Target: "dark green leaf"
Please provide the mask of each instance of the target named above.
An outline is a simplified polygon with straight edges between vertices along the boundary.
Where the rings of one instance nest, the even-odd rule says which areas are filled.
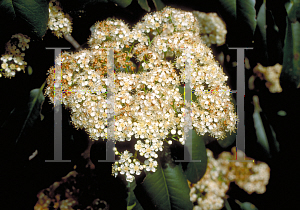
[[[227,148],[228,147],[234,143],[236,139],[237,133],[231,133],[231,135],[228,133],[227,132],[225,139],[221,140],[218,140],[219,145],[223,148]]]
[[[294,23],[298,20],[299,22],[300,20],[300,0],[291,0],[291,1],[286,3],[285,5],[289,20]]]
[[[132,0],[110,0],[119,6],[123,8],[125,8],[131,4]]]
[[[260,62],[264,64],[264,65],[268,65],[268,58],[267,39],[267,33],[266,24],[267,26],[266,19],[266,12],[265,3],[263,3],[260,8],[257,17],[257,25],[255,33],[256,34],[255,43],[255,50],[257,50],[261,58],[261,60],[265,61],[267,63]]]
[[[256,129],[256,134],[258,143],[259,143],[268,155],[270,158],[270,149],[267,137],[262,120],[260,114],[262,110],[261,110],[258,99],[258,96],[253,96],[254,110],[253,116],[255,131]]]
[[[256,24],[256,11],[254,5],[255,7],[255,0],[237,0],[237,20],[241,21],[242,23],[246,23],[247,27],[249,27],[251,30],[253,35]]]
[[[272,133],[273,139],[272,143],[274,144],[274,149],[275,147],[277,153],[278,152],[280,151],[280,146],[278,140],[277,142],[276,134],[272,126],[270,124],[270,128]]]
[[[254,7],[255,5],[255,1],[253,0],[237,0],[236,7],[237,11],[236,12],[236,30],[237,28],[236,34],[237,42],[237,46],[242,46],[244,47],[253,45],[254,36],[254,30],[256,26],[256,11]]]
[[[27,116],[24,122],[20,132],[16,140],[16,144],[18,142],[23,133],[26,128],[31,127],[33,126],[35,121],[39,118],[41,118],[41,107],[45,99],[42,91],[45,85],[45,83],[44,83],[41,88],[34,89],[30,91],[30,96],[28,104],[26,111]]]
[[[31,30],[38,38],[42,38],[46,32],[47,28],[49,12],[48,9],[48,5],[47,1],[43,0],[3,0],[0,4],[1,11],[5,11],[6,15],[5,19],[12,20],[17,18],[26,22],[26,23]]]
[[[184,172],[188,180],[192,183],[197,183],[204,175],[206,171],[207,167],[207,156],[205,144],[204,139],[202,136],[198,136],[198,135],[193,129],[192,131],[192,143],[187,141],[185,145],[188,147],[188,151],[193,153],[192,154],[192,159],[195,160],[201,160],[201,162],[191,162],[187,164],[187,168]]]
[[[258,11],[257,21],[257,25],[258,29],[261,34],[262,38],[264,42],[265,47],[267,47],[267,41],[266,24],[266,10],[265,3],[263,3],[260,8],[259,13]],[[267,49],[266,50],[267,52]]]
[[[153,173],[148,173],[146,177],[141,186],[145,193],[146,194],[142,196],[146,196],[155,207],[151,209],[164,210],[191,210],[193,207],[192,203],[191,203],[189,194],[190,190],[185,176],[182,170],[182,167],[178,165],[172,166],[167,162],[165,169],[160,164],[157,168],[157,171]],[[150,207],[146,205],[145,209],[150,209]]]
[[[256,21],[255,0],[217,0],[221,15],[226,23],[226,27],[228,32],[227,38],[229,39],[229,45],[239,46],[243,45],[244,48],[247,45],[251,45],[253,38],[254,30],[256,26]]]
[[[234,0],[218,0],[218,2],[219,2],[222,9],[223,10],[230,16],[235,19],[236,19],[236,2],[238,1]]]
[[[278,28],[276,24],[273,16],[271,11],[266,9],[265,3],[263,3],[260,8],[257,18],[257,26],[255,32],[255,39],[254,48],[256,56],[259,59],[256,61],[264,66],[272,66],[276,64],[281,62],[283,56],[282,45]]]
[[[258,210],[252,203],[248,202],[241,203],[240,201],[236,200],[236,203],[239,204],[242,210]]]
[[[224,205],[226,209],[227,210],[232,210],[229,203],[227,199],[224,200]]]
[[[148,12],[152,11],[151,10],[151,9],[148,4],[147,0],[138,0],[138,4],[142,7],[142,9],[146,10]]]
[[[283,52],[284,52],[283,61],[283,65],[281,74],[280,79],[282,81],[288,81],[289,85],[293,88],[296,88],[300,83],[300,24],[299,22],[291,23],[291,21],[287,18],[286,17],[287,25],[285,40]]]
[[[261,118],[263,119],[264,127],[266,128],[269,145],[270,147],[271,155],[280,151],[280,146],[278,140],[277,142],[276,134],[273,128],[267,118],[264,112],[261,112]]]
[[[143,210],[143,209],[139,202],[136,198],[134,192],[134,190],[136,186],[136,182],[134,179],[134,181],[130,183],[129,181],[127,187],[128,188],[128,192],[127,195],[128,193],[127,202],[127,210]]]
[[[164,3],[160,0],[152,0],[155,6],[157,11],[158,11],[162,10],[165,6]]]

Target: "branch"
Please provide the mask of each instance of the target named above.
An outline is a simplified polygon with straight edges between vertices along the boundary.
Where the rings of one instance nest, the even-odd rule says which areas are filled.
[[[64,37],[67,41],[71,43],[75,49],[75,50],[79,50],[80,46],[76,40],[69,34],[65,34]]]

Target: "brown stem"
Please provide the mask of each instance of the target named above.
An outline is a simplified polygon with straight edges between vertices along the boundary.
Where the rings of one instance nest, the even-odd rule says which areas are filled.
[[[92,162],[90,158],[90,154],[91,146],[93,145],[94,141],[89,138],[88,141],[89,141],[87,149],[80,155],[88,161],[88,162],[86,166],[87,167],[91,168],[92,169],[96,168],[95,167],[95,166]]]

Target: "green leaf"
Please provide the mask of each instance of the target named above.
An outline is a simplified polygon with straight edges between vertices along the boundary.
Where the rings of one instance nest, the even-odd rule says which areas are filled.
[[[47,28],[49,14],[47,1],[43,0],[3,0],[0,4],[1,11],[5,11],[6,19],[11,19],[12,20],[17,18],[18,19],[25,21],[25,22],[33,33],[39,38],[42,38],[46,32]]]
[[[290,87],[295,88],[300,84],[300,24],[299,22],[291,23],[291,22],[287,17],[286,19],[287,23],[285,39],[284,47],[283,52],[284,53],[283,60],[283,65],[281,74],[280,79],[282,81],[287,81]]]
[[[299,22],[300,20],[300,0],[291,0],[291,1],[286,3],[285,5],[289,20],[294,23],[298,20]]]
[[[131,4],[132,0],[110,0],[119,6],[123,8],[125,8]]]
[[[134,191],[134,190],[136,186],[136,182],[134,179],[134,181],[130,183],[129,181],[127,186],[128,190],[127,195],[128,195],[127,200],[127,210],[143,210],[142,206],[141,205],[135,196]]]
[[[128,206],[127,205],[127,210],[132,210],[136,205],[136,203],[132,204],[134,205]]]
[[[147,0],[138,0],[138,3],[142,8],[143,9],[148,12],[152,11],[151,10],[151,9],[148,4]]]
[[[154,4],[157,11],[158,11],[162,10],[165,6],[163,2],[160,0],[152,0]]]
[[[227,210],[232,210],[229,203],[227,199],[224,199],[224,205],[226,209]]]
[[[256,96],[253,96],[254,109],[253,118],[254,122],[254,126],[256,130],[256,134],[258,143],[259,143],[268,155],[270,158],[270,149],[267,137],[262,120],[260,114],[261,110],[258,99],[258,96],[254,95]]]
[[[252,203],[248,202],[241,203],[240,201],[236,200],[235,200],[237,204],[239,204],[242,210],[258,210]]]
[[[246,24],[251,30],[253,34],[256,26],[256,15],[255,4],[255,0],[237,0],[237,20],[243,22],[241,23],[246,23]]]
[[[187,164],[187,168],[184,172],[188,180],[192,183],[197,183],[204,175],[206,171],[207,167],[207,156],[205,144],[204,139],[203,137],[198,135],[193,129],[192,131],[192,142],[190,142],[186,141],[186,146],[188,147],[188,151],[193,153],[192,154],[192,160],[201,160],[201,162],[190,162]]]
[[[252,40],[254,32],[256,25],[256,21],[255,0],[217,0],[220,13],[222,17],[226,23],[226,27],[228,32],[227,39],[229,45],[233,45],[238,46],[248,44],[248,45],[252,44]]]
[[[266,10],[265,3],[263,3],[260,8],[257,17],[257,26],[256,30],[258,34],[259,38],[262,43],[262,47],[261,45],[262,50],[260,50],[264,52],[264,60],[268,60],[267,45],[267,34],[266,30],[267,30],[265,26],[266,26]]]
[[[255,30],[255,34],[254,53],[258,59],[257,62],[265,66],[272,66],[276,64],[283,56],[282,45],[278,29],[271,11],[266,8],[266,4],[264,2],[261,6],[257,16],[257,26]]]
[[[219,3],[223,11],[227,14],[232,18],[236,19],[236,5],[237,1],[235,0],[218,0]]]
[[[221,140],[217,140],[219,144],[222,148],[227,148],[235,142],[237,134],[235,133],[231,133],[231,135],[228,133],[227,132],[225,139]]]
[[[193,207],[189,194],[190,190],[186,179],[182,170],[181,166],[178,165],[172,166],[167,162],[166,168],[162,168],[161,164],[158,165],[156,172],[152,173],[148,173],[141,186],[144,192],[144,196],[153,204],[153,208],[146,204],[145,209],[170,210],[191,210]],[[142,206],[144,204],[141,202]]]
[[[23,133],[26,128],[31,127],[33,126],[35,121],[39,118],[41,118],[41,108],[45,98],[42,91],[45,85],[45,82],[44,82],[41,88],[34,89],[30,91],[30,95],[28,105],[26,111],[27,116],[24,122],[20,132],[16,140],[16,144],[18,142]]]
[[[261,116],[263,120],[263,122],[267,132],[268,140],[270,148],[270,151],[271,155],[280,151],[280,146],[278,140],[277,142],[276,134],[273,128],[267,118],[264,112],[261,112]]]

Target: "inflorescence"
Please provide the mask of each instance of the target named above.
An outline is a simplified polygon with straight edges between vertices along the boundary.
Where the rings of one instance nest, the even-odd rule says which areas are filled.
[[[6,45],[6,50],[5,54],[1,56],[1,62],[2,60],[0,71],[0,77],[5,76],[6,78],[10,78],[15,76],[16,72],[21,71],[25,71],[25,68],[27,64],[28,63],[24,61],[24,57],[25,55],[24,51],[29,48],[29,46],[30,38],[27,36],[19,33],[14,35],[13,35]]]
[[[210,45],[215,44],[218,46],[223,45],[225,42],[227,32],[225,23],[222,20],[216,13],[205,13],[197,11],[192,12],[197,19],[198,19],[201,29],[201,38],[205,44],[209,47]]]
[[[48,27],[52,32],[53,34],[59,38],[63,37],[63,35],[71,34],[72,30],[72,23],[71,18],[68,14],[64,13],[61,7],[59,2],[54,0],[51,0],[49,3],[49,16]]]
[[[254,191],[259,194],[263,194],[266,190],[266,185],[268,184],[270,177],[270,168],[266,163],[262,162],[230,162],[230,160],[234,160],[236,156],[236,147],[232,147],[232,153],[228,152],[223,152],[219,155],[218,159],[215,159],[211,150],[207,149],[208,163],[206,172],[203,178],[198,182],[194,184],[189,183],[190,189],[190,199],[194,204],[194,210],[201,210],[222,209],[224,203],[224,199],[229,188],[229,184],[234,181],[237,185],[251,195]],[[239,156],[244,156],[242,151],[238,150]],[[250,160],[254,160],[247,157],[244,159]]]
[[[186,136],[185,132],[187,127],[194,127],[199,136],[208,133],[216,138],[221,139],[225,137],[226,132],[235,132],[237,119],[234,107],[230,101],[230,90],[226,83],[228,77],[223,73],[222,69],[214,59],[211,49],[206,46],[201,39],[199,23],[192,13],[166,7],[162,11],[148,14],[130,30],[128,25],[121,20],[109,19],[96,23],[92,28],[92,34],[89,40],[90,49],[84,50],[74,53],[61,53],[62,87],[62,103],[71,110],[73,123],[76,128],[80,129],[84,128],[92,140],[107,139],[108,123],[107,116],[114,112],[115,124],[114,140],[119,141],[131,141],[134,135],[136,141],[133,150],[121,152],[117,150],[117,144],[114,150],[116,155],[121,157],[113,166],[113,175],[125,174],[127,181],[133,181],[135,175],[139,175],[143,169],[155,172],[157,165],[158,151],[163,151],[163,142],[171,134],[184,145]],[[111,85],[108,80],[108,52],[106,48],[113,48],[114,54],[114,84],[115,88],[110,90],[114,93],[114,107],[112,108],[107,99],[107,91]],[[191,88],[195,90],[196,100],[189,105],[179,92],[180,83],[191,82]],[[49,71],[48,84],[45,93],[54,102],[54,87],[55,69],[53,66]],[[185,120],[186,106],[191,108],[191,120]],[[191,75],[186,74],[187,58],[190,63]],[[147,158],[144,162],[140,162],[139,157]],[[170,54],[173,59],[167,60]]]

